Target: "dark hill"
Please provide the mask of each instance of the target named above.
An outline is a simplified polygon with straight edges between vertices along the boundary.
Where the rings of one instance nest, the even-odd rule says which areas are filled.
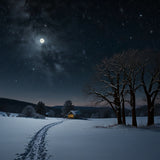
[[[74,110],[80,110],[81,114],[82,112],[83,117],[88,118],[92,117],[95,118],[102,117],[100,118],[111,117],[115,117],[115,115],[112,110],[111,108],[107,107],[95,107],[75,106]],[[0,98],[0,111],[6,112],[17,113],[21,113],[25,106],[26,107],[28,105],[32,105],[34,107],[37,105],[32,103],[16,100],[4,98]],[[46,111],[48,112],[50,110],[54,111],[56,117],[61,117],[61,110],[63,106],[56,106],[50,107],[46,106]]]
[[[6,112],[17,113],[21,113],[24,107],[27,107],[25,106],[29,105],[35,106],[35,104],[22,101],[9,99],[5,98],[0,98],[0,111]]]

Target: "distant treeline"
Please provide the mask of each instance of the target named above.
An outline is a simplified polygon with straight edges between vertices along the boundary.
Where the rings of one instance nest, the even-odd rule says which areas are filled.
[[[80,111],[82,116],[85,118],[112,118],[116,117],[115,113],[113,111],[110,107],[96,107],[78,106],[74,106],[74,109]],[[14,113],[22,113],[23,110],[26,106],[30,105],[34,107],[36,107],[36,104],[26,102],[15,100],[3,98],[0,98],[0,111]],[[62,107],[64,106],[55,106],[53,107],[45,106],[46,110],[46,112],[49,112],[51,109],[54,113],[55,117],[62,117]],[[143,106],[136,108],[137,117],[138,116],[147,116],[147,106]],[[160,116],[160,105],[156,105],[155,110],[155,114],[156,116]],[[126,116],[131,116],[131,110],[127,109],[125,109]]]

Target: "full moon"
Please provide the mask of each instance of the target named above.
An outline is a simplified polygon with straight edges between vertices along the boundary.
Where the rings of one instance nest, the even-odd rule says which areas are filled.
[[[40,40],[41,45],[42,44],[46,41],[42,38]]]

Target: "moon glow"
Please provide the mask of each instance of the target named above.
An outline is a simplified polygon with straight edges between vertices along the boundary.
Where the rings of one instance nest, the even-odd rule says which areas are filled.
[[[45,42],[44,38],[41,38],[40,41],[41,45],[42,44]]]

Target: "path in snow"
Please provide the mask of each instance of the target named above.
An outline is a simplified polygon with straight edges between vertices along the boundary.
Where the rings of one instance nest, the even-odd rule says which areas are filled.
[[[38,131],[33,137],[27,146],[24,153],[22,154],[18,154],[18,158],[14,159],[17,160],[45,160],[47,159],[46,154],[47,156],[46,150],[47,152],[45,145],[46,144],[45,139],[46,134],[49,128],[50,128],[63,122],[64,121],[60,121],[58,122],[52,123],[45,126]]]

